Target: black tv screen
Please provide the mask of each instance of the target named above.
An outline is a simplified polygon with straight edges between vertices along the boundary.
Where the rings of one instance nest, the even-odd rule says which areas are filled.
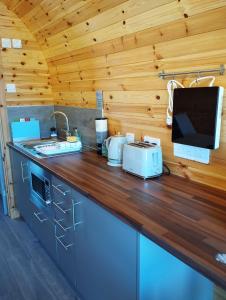
[[[198,88],[178,88],[174,90],[173,101],[173,112],[172,135],[172,142],[187,145],[211,149],[215,149],[219,147],[220,129],[223,93],[223,88],[219,87],[200,87]]]

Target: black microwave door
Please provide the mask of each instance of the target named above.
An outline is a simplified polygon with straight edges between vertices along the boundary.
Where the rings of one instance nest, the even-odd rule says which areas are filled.
[[[32,191],[36,193],[39,198],[44,201],[46,201],[45,187],[45,183],[44,180],[43,180],[37,176],[33,173],[32,172],[31,177]]]

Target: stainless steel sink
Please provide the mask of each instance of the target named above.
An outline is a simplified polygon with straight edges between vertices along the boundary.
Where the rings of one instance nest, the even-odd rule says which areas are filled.
[[[62,141],[58,142],[52,143],[47,143],[34,146],[34,148],[37,152],[48,156],[53,155],[68,153],[72,152],[76,152],[80,151],[82,146],[81,141],[70,142],[66,141]]]
[[[70,154],[81,151],[81,147],[75,145],[75,143],[69,143],[64,140],[56,138],[52,139],[46,139],[36,140],[26,141],[15,143],[16,145],[24,151],[38,158],[42,158],[53,157],[61,155]]]

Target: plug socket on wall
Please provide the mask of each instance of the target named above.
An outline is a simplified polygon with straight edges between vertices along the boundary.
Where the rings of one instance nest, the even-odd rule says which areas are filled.
[[[157,145],[160,146],[161,146],[161,140],[158,138],[156,138],[148,136],[144,136],[144,142],[152,143]]]

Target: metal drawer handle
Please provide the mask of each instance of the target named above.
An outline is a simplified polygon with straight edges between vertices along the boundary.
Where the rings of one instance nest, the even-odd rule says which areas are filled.
[[[73,243],[66,245],[65,245],[61,239],[62,238],[65,236],[64,235],[60,236],[58,236],[60,237],[56,236],[57,241],[61,244],[66,251],[67,251],[69,247],[73,246]]]
[[[60,203],[53,202],[53,203],[59,210],[65,214],[69,211],[71,211],[71,208],[65,210],[63,209],[62,208],[60,205],[61,204],[64,202],[58,202]]]
[[[59,188],[63,185],[58,185],[56,186],[52,184],[53,189],[54,188],[60,193],[64,196],[66,196],[69,191],[68,189],[68,191],[64,191]]]
[[[54,219],[55,223],[65,231],[66,231],[72,228],[72,226],[68,227],[64,227],[60,222],[61,222],[65,219],[62,219],[58,220]]]
[[[74,230],[75,228],[75,227],[83,223],[84,222],[80,221],[73,224]]]
[[[74,228],[75,231],[75,227],[83,223],[82,221],[77,221],[79,222],[74,222],[73,226]],[[78,202],[73,203],[73,207],[75,207],[77,205],[81,205],[82,203],[82,201],[78,201]]]
[[[42,223],[48,220],[48,218],[44,218],[42,219],[38,216],[42,213],[41,212],[35,213],[34,211],[34,215],[39,221],[40,222]]]
[[[29,179],[29,176],[26,176],[25,178],[24,173],[24,168],[25,166],[28,167],[27,163],[23,163],[21,160],[21,173],[23,184],[25,181],[25,180]]]

